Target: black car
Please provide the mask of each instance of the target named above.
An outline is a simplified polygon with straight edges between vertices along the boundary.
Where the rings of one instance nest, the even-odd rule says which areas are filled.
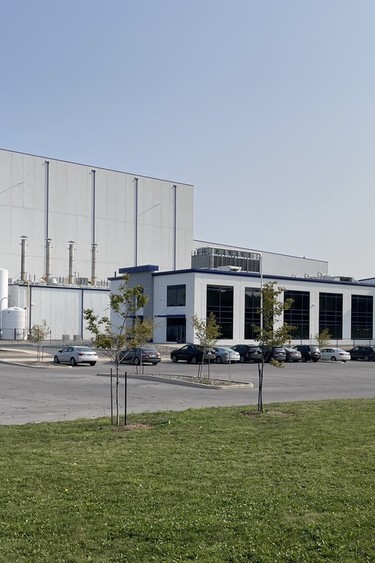
[[[150,363],[154,365],[158,364],[161,360],[161,354],[157,351],[155,347],[151,346],[144,346],[142,347],[128,348],[120,352],[120,363],[131,363],[135,365]]]
[[[284,348],[282,347],[269,347],[271,348],[266,347],[264,350],[264,361],[266,362],[270,362],[271,360],[275,360],[281,362],[285,362],[286,360],[286,353]]]
[[[310,361],[317,362],[321,359],[321,353],[319,347],[316,345],[298,345],[293,347],[295,348],[295,349],[300,351],[302,356],[302,362]]]
[[[348,351],[351,356],[352,361],[353,360],[361,360],[368,361],[372,360],[373,362],[375,359],[375,347],[369,346],[356,346],[349,350]]]
[[[258,345],[251,345],[240,344],[232,346],[232,349],[236,351],[240,354],[240,363],[249,362],[257,362],[261,361],[262,355],[262,351]]]
[[[173,350],[170,355],[172,362],[184,361],[195,364],[195,363],[202,362],[202,358],[205,361],[215,361],[216,356],[213,350],[205,350],[202,346],[194,344],[187,344],[181,348]]]

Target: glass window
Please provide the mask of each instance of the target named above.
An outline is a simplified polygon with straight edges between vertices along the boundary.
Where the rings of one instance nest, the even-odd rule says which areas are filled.
[[[186,318],[167,318],[166,333],[166,338],[167,342],[175,342],[182,343],[186,341]]]
[[[167,286],[167,307],[174,306],[186,306],[186,285],[174,285],[172,286]]]
[[[260,326],[260,317],[261,295],[260,290],[255,288],[245,288],[245,312],[244,339],[256,339],[255,328]]]
[[[310,293],[302,291],[284,290],[284,302],[288,299],[293,299],[293,303],[290,309],[284,311],[284,322],[289,325],[295,327],[293,331],[291,332],[293,339],[309,339],[310,313]]]
[[[352,295],[351,311],[352,309],[351,318],[351,339],[362,339],[371,340],[373,337],[373,296]]]
[[[216,321],[220,328],[221,333],[220,338],[225,339],[223,338],[229,339],[233,338],[233,287],[227,286],[211,286],[207,286],[207,318],[212,313],[214,314]]]
[[[319,333],[326,329],[328,329],[332,338],[337,339],[342,339],[343,311],[343,298],[342,294],[328,293],[319,293]]]

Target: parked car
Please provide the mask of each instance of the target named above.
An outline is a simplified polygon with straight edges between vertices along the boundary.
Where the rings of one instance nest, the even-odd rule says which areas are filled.
[[[286,360],[286,353],[284,348],[282,347],[273,347],[267,348],[267,346],[264,350],[264,361],[267,362],[271,361],[272,359],[281,362],[285,362]]]
[[[302,360],[302,355],[300,351],[294,348],[290,347],[284,347],[284,349],[286,353],[286,361],[289,362],[298,362]]]
[[[318,362],[321,358],[321,353],[319,347],[316,345],[297,345],[293,347],[300,351],[302,356],[302,361],[304,362],[309,361]]]
[[[366,361],[375,360],[375,347],[371,346],[356,346],[347,352],[351,353],[350,354],[352,360],[362,360]]]
[[[338,348],[332,348],[326,347],[328,348],[322,348],[321,351],[321,359],[323,360],[340,361],[345,362],[352,359],[350,353],[342,349]]]
[[[120,363],[131,363],[135,365],[146,364],[150,363],[150,364],[154,365],[158,364],[161,360],[161,355],[155,347],[147,345],[148,346],[128,348],[120,352]]]
[[[216,347],[214,348],[215,356],[216,363],[230,363],[239,362],[240,360],[240,353],[227,346],[222,346],[220,347]]]
[[[249,362],[257,362],[261,361],[262,356],[262,352],[259,346],[255,345],[238,344],[233,346],[232,345],[232,349],[240,354],[240,363]]]
[[[57,352],[54,357],[54,363],[57,364],[64,363],[68,363],[73,366],[75,366],[80,363],[87,363],[94,367],[98,359],[98,355],[92,348],[85,346],[67,346]]]
[[[184,361],[195,364],[195,363],[202,362],[202,357],[204,361],[215,361],[215,352],[212,350],[206,350],[205,352],[202,346],[194,344],[187,344],[181,348],[173,350],[170,355],[172,362]]]

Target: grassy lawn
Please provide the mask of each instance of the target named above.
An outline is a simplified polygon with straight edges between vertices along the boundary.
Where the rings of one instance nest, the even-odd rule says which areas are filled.
[[[150,427],[129,431],[120,431],[110,426],[108,420],[84,421],[0,427],[1,457],[0,502],[0,562],[35,562],[175,562],[179,561],[220,562],[375,562],[375,447],[375,400],[352,400],[270,405],[262,416],[257,416],[253,408],[221,408],[144,414],[131,416],[128,423],[144,423]]]

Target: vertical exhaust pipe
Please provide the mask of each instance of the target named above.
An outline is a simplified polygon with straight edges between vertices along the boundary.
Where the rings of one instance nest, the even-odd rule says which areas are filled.
[[[96,260],[97,248],[97,244],[95,243],[92,244],[92,249],[91,272],[91,285],[96,285]]]
[[[21,280],[22,282],[26,282],[26,253],[27,239],[28,237],[23,235],[22,237],[21,235]]]
[[[69,263],[68,284],[73,284],[74,280],[73,272],[74,262],[74,241],[69,241]]]
[[[51,250],[52,246],[51,245],[52,239],[48,238],[46,240],[46,256],[45,273],[46,283],[50,283],[49,282],[51,275]]]

